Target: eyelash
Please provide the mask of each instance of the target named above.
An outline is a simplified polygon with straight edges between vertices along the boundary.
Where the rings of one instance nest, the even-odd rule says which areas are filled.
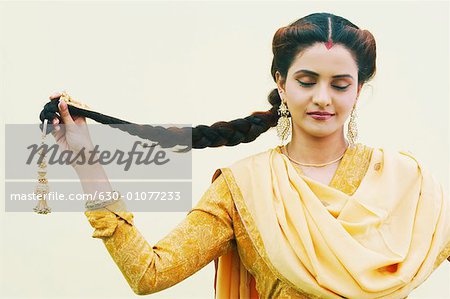
[[[309,87],[315,84],[316,83],[305,83],[301,81],[297,81],[299,82],[301,86],[305,87]],[[333,85],[333,87],[341,91],[342,91],[346,89],[351,85],[349,83],[349,85],[342,87]]]

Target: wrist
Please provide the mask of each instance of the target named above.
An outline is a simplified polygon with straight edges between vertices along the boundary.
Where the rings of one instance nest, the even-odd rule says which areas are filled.
[[[91,200],[87,201],[85,204],[85,209],[88,210],[95,210],[104,208],[104,207],[112,205],[116,203],[120,200],[122,200],[122,197],[119,191],[112,191],[110,192],[105,193],[105,195],[100,194],[98,198]]]
[[[102,165],[97,163],[96,164],[92,164],[80,165],[74,166],[74,169],[78,176],[81,182],[101,182],[108,181],[108,178],[104,169]]]
[[[88,193],[93,194],[99,192],[109,192],[113,191],[110,183],[105,171],[101,165],[88,165],[76,169],[77,174],[80,180],[84,193]]]

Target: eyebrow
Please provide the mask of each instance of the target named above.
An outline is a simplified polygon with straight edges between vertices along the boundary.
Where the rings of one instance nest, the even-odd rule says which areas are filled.
[[[302,69],[295,72],[294,75],[299,73],[303,73],[319,77],[319,74],[309,70],[303,69]],[[355,79],[349,74],[341,74],[337,75],[331,77],[333,78],[344,78],[349,77],[347,78]]]

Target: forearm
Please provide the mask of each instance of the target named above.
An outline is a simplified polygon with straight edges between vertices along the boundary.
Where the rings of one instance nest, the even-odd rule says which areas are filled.
[[[85,165],[74,167],[75,170],[81,182],[84,193],[89,194],[96,194],[96,192],[111,192],[112,188],[103,166],[99,164],[94,164],[92,165]]]

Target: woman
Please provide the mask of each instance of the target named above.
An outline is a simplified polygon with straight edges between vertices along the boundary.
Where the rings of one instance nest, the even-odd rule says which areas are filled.
[[[183,222],[153,247],[148,244],[134,225],[132,213],[126,211],[121,201],[96,209],[86,211],[89,222],[95,229],[93,237],[102,239],[112,257],[136,294],[149,294],[168,288],[191,275],[214,259],[216,266],[215,291],[218,298],[404,298],[427,278],[438,265],[450,255],[450,215],[448,198],[439,183],[410,153],[389,151],[355,143],[354,111],[362,86],[375,75],[376,49],[374,37],[343,18],[327,13],[310,14],[277,31],[273,40],[273,59],[271,72],[277,86],[268,96],[273,109],[252,114],[241,127],[250,127],[248,135],[237,141],[235,136],[221,139],[222,144],[204,142],[206,138],[194,138],[193,147],[232,145],[253,140],[275,124],[283,141],[292,133],[291,141],[285,146],[277,146],[240,160],[215,172],[211,185]],[[59,113],[64,124],[79,124],[79,130],[57,131],[53,134],[60,145],[72,150],[85,146],[92,146],[83,117],[71,116],[66,101],[59,101]],[[101,166],[74,165],[86,193],[112,190]],[[228,127],[229,123],[219,122],[207,129],[213,130]],[[344,138],[344,123],[350,117],[348,137]],[[104,183],[87,183],[90,178]],[[59,121],[56,117],[52,123],[57,126]]]

